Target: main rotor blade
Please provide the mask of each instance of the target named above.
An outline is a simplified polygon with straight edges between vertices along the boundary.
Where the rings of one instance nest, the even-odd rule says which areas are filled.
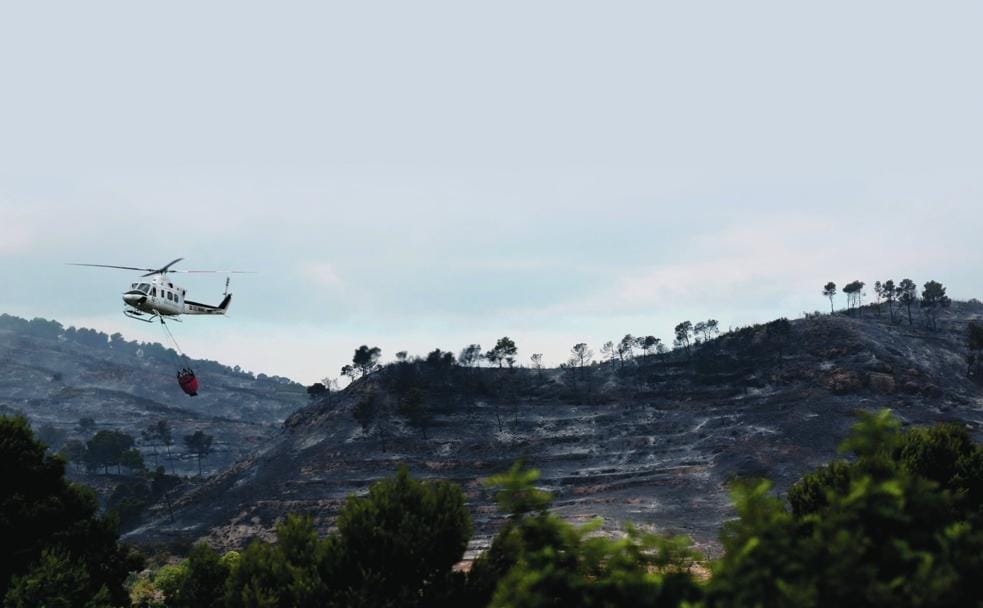
[[[141,276],[145,277],[150,276],[156,274],[164,274],[168,272],[169,267],[184,259],[182,258],[177,258],[161,268],[156,270],[151,270],[146,274]]]
[[[80,263],[66,263],[66,265],[93,267],[111,268],[116,269],[122,269],[147,272],[148,271],[153,271],[153,269],[120,266],[110,265],[94,264]]]
[[[209,273],[232,274],[256,274],[255,271],[227,270],[175,270],[168,272],[175,273]]]

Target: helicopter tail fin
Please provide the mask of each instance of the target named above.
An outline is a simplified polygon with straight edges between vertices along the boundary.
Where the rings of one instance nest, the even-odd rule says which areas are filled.
[[[232,294],[226,294],[222,301],[217,308],[224,314],[227,310],[229,306],[232,296]]]

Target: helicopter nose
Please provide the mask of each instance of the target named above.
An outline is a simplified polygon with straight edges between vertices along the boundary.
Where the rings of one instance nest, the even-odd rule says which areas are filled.
[[[129,305],[137,305],[143,296],[142,294],[134,293],[124,293],[122,297],[124,302]]]

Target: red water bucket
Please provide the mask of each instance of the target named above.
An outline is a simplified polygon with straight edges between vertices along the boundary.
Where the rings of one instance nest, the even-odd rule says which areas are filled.
[[[181,388],[188,396],[197,396],[198,384],[197,379],[193,373],[187,372],[179,375],[178,377],[178,381]]]

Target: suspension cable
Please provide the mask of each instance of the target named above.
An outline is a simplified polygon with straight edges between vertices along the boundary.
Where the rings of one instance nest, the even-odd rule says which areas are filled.
[[[190,361],[186,354],[182,350],[179,345],[177,341],[174,337],[172,333],[162,317],[160,317],[161,324],[169,338],[175,349],[176,353],[185,359],[185,361]]]

